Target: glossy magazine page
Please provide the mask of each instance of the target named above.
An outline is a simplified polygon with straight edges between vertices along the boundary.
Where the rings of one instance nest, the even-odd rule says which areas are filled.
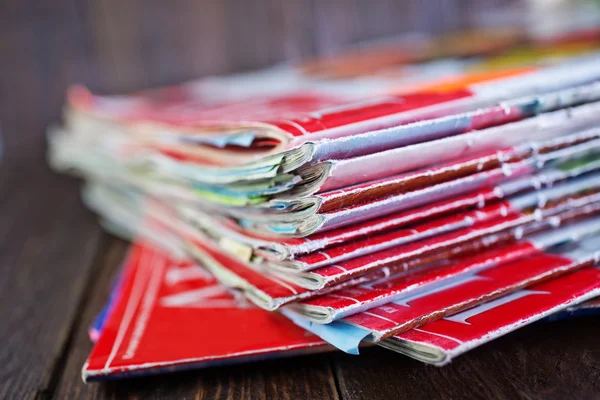
[[[598,267],[583,269],[560,278],[524,289],[447,318],[427,324],[419,328],[400,334],[382,342],[382,346],[425,362],[440,366],[448,363],[455,357],[517,329],[560,311],[579,304],[600,294],[600,279]]]
[[[217,284],[213,277],[190,260],[177,260],[162,251],[142,242],[133,245],[125,263],[121,283],[110,313],[102,325],[101,333],[82,371],[84,380],[94,380],[178,370],[292,354],[328,350],[324,341],[296,326],[281,315],[265,311],[255,307],[241,296]]]

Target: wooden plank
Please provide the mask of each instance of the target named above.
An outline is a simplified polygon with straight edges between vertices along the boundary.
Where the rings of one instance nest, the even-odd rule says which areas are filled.
[[[338,399],[337,391],[328,354],[265,361],[242,365],[183,372],[166,375],[132,379],[113,382],[98,382],[85,385],[80,379],[80,370],[92,346],[88,337],[87,328],[107,300],[109,287],[124,252],[124,242],[115,240],[98,260],[96,268],[99,273],[82,317],[77,323],[77,329],[56,394],[56,398],[80,399],[101,398],[130,398],[151,399],[174,398],[211,398],[251,399],[255,398],[276,399]],[[176,340],[177,332],[173,330],[173,337],[164,340]]]
[[[52,372],[62,353],[85,286],[100,235],[100,231],[90,213],[83,208],[78,197],[74,180],[56,176],[43,168],[35,171],[5,168],[0,175],[4,178],[0,195],[1,212],[0,219],[0,264],[1,268],[0,291],[0,376],[0,398],[16,398],[23,399],[44,393],[52,384]]]
[[[598,398],[600,393],[600,344],[597,339],[600,334],[600,317],[589,317],[552,322],[543,322],[524,328],[457,358],[450,365],[440,368],[426,365],[406,357],[381,348],[365,349],[359,361],[345,359],[336,362],[335,370],[342,396],[347,400],[369,399],[373,397],[372,388],[376,388],[377,399],[493,398],[504,399],[526,398],[536,399]]]
[[[71,325],[78,312],[79,301],[84,293],[93,259],[100,237],[100,231],[91,214],[80,204],[76,180],[52,174],[44,164],[44,134],[49,123],[57,118],[64,96],[66,81],[77,79],[74,71],[67,77],[67,72],[79,64],[83,56],[77,32],[80,20],[72,8],[58,2],[51,4],[14,2],[0,4],[0,113],[1,131],[4,147],[0,162],[0,321],[0,398],[23,399],[48,395],[52,391],[56,371],[69,339]]]
[[[52,3],[46,2],[1,2],[0,7],[0,70],[3,74],[0,78],[0,129],[6,145],[5,157],[16,164],[43,164],[45,147],[45,133],[48,125],[58,120],[64,101],[67,85],[73,82],[92,81],[92,59],[89,54],[83,25],[86,20],[86,14],[83,7],[75,7],[74,3],[68,0],[58,0]]]
[[[87,334],[87,329],[108,298],[112,284],[116,278],[119,265],[127,250],[128,243],[105,234],[103,238],[102,252],[96,257],[93,269],[94,283],[82,304],[82,312],[75,322],[73,328],[74,332],[73,339],[69,348],[65,349],[67,357],[56,388],[56,398],[78,398],[86,388],[81,379],[80,370],[91,347],[91,343]]]

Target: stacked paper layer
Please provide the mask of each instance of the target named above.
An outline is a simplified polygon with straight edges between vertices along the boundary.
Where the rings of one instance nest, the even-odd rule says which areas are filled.
[[[500,68],[489,59],[510,58],[510,49],[486,48],[465,58],[437,60],[409,66],[423,79],[417,88],[392,74],[338,78],[298,78],[301,72],[291,67],[221,81],[208,80],[124,96],[97,96],[78,86],[70,91],[64,127],[51,130],[49,160],[55,170],[76,172],[85,178],[84,199],[113,231],[139,240],[128,258],[104,329],[94,331],[100,338],[83,376],[90,378],[236,358],[323,347],[325,341],[349,353],[357,353],[360,342],[375,343],[428,363],[442,365],[469,349],[533,321],[600,295],[600,133],[600,54],[591,49],[589,35],[547,43],[526,43],[531,54],[549,54]],[[183,312],[198,323],[189,333],[210,329],[204,348],[168,347],[161,355],[143,352],[169,333],[156,327],[175,323]],[[233,334],[215,338],[214,326],[202,328],[202,318]],[[246,82],[255,82],[239,95],[219,96]],[[579,50],[557,58],[565,44]],[[229,309],[229,318],[219,310],[212,321],[208,309]],[[240,295],[255,305],[276,314],[252,308]],[[307,335],[284,317],[317,336]],[[201,268],[211,273],[222,286],[217,285]]]

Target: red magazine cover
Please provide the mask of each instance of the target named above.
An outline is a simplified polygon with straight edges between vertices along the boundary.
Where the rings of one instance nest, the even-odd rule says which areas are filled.
[[[425,362],[439,366],[445,365],[454,358],[468,351],[522,327],[599,295],[600,291],[600,270],[596,267],[581,270],[556,279],[515,292],[444,319],[438,320],[380,342],[382,346]]]
[[[190,260],[178,260],[144,243],[138,243],[133,245],[127,257],[118,291],[108,316],[103,324],[101,333],[82,371],[84,381],[113,378],[183,369],[324,350],[330,349],[320,338],[298,327],[279,314],[267,312],[254,306],[239,296],[221,286],[205,271]]]
[[[413,294],[408,294],[384,305],[347,317],[342,321],[370,330],[374,341],[378,341],[393,334],[404,332],[434,320],[442,318],[500,296],[562,275],[584,267],[594,265],[600,256],[600,245],[595,244],[600,239],[597,235],[573,244],[577,249],[564,251],[552,249],[479,272],[461,275],[455,280],[441,283],[436,287]]]
[[[298,302],[288,307],[312,321],[322,323],[326,323],[371,309],[425,291],[437,290],[438,285],[443,285],[449,280],[454,279],[467,273],[472,274],[485,269],[494,267],[545,251],[550,248],[600,232],[600,218],[596,217],[572,224],[564,225],[559,228],[533,235],[517,242],[506,244],[502,246],[495,246],[482,252],[440,261],[431,266],[426,266],[409,274],[401,273],[381,280],[344,289],[322,296]]]
[[[299,315],[288,308],[282,312],[300,326],[318,335],[340,349],[352,354],[358,354],[358,346],[363,340],[378,343],[389,337],[420,330],[422,325],[428,326],[433,321],[457,319],[456,315],[476,313],[470,310],[478,310],[484,304],[545,282],[559,280],[576,272],[596,266],[600,261],[600,243],[598,234],[579,240],[575,237],[570,241],[555,246],[543,252],[538,252],[520,259],[480,271],[471,271],[443,281],[438,284],[405,295],[385,304],[328,324],[316,324]],[[596,277],[594,281],[587,282],[600,288]]]

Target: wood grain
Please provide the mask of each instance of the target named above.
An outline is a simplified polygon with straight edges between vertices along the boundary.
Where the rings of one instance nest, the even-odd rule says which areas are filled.
[[[68,178],[56,176],[48,171],[38,171],[3,169],[0,196],[3,214],[0,220],[0,322],[0,398],[12,398],[25,399],[46,392],[51,384],[54,369],[64,350],[75,315],[88,278],[89,268],[98,243],[100,231],[90,213],[83,208],[74,189],[76,183]]]
[[[74,67],[82,57],[76,57],[79,53],[78,35],[74,34],[80,26],[74,8],[60,0],[55,3],[7,1],[0,3],[0,135],[4,146],[0,159],[0,322],[0,398],[21,399],[52,395],[55,373],[62,360],[89,276],[90,268],[100,239],[100,231],[92,215],[82,207],[75,180],[50,173],[44,162],[44,134],[49,123],[58,118],[68,80],[75,79]]]
[[[73,335],[72,340],[65,352],[66,357],[61,369],[56,376],[56,391],[55,398],[78,398],[84,394],[89,395],[93,393],[92,386],[85,386],[81,378],[81,369],[92,347],[87,331],[94,318],[101,310],[108,299],[113,283],[116,278],[120,264],[126,253],[129,243],[104,234],[102,238],[102,243],[99,247],[99,254],[95,261],[90,273],[93,278],[93,283],[81,301],[80,313],[76,318],[73,324]]]
[[[350,359],[336,363],[336,374],[343,398],[348,400],[371,399],[372,395],[367,388],[377,387],[377,398],[386,399],[403,398],[452,399],[477,398],[512,399],[520,398],[531,399],[558,399],[597,398],[600,391],[600,345],[596,339],[600,333],[600,321],[596,318],[578,318],[553,322],[543,322],[524,328],[457,358],[450,364],[442,368],[428,366],[384,349],[367,349],[357,363]]]

